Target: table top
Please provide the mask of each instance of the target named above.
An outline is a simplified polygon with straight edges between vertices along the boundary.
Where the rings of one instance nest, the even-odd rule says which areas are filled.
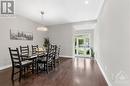
[[[36,52],[45,52],[47,50],[44,48],[38,48],[37,47]]]
[[[43,56],[44,57],[47,53],[44,51],[37,51],[36,54],[32,54],[32,52],[29,52],[29,55],[24,54],[26,55],[24,55],[20,54],[21,57],[27,57],[27,59],[36,59],[38,57]]]

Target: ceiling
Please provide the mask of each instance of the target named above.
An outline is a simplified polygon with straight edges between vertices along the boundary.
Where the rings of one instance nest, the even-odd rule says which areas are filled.
[[[15,10],[16,14],[23,16],[32,20],[43,24],[47,26],[52,25],[68,23],[84,21],[95,20],[97,17],[103,0],[15,0]],[[43,10],[45,13],[43,19],[42,21],[40,12]],[[89,4],[86,4],[87,3]]]

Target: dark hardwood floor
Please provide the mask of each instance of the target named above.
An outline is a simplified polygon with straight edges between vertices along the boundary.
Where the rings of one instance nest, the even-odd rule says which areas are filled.
[[[42,72],[38,74],[30,74],[32,73],[27,74],[27,76],[23,78],[21,82],[17,81],[19,80],[14,81],[14,84],[12,83],[10,78],[11,76],[11,68],[4,70],[0,71],[0,86],[108,86],[95,60],[91,60],[86,58],[76,58],[74,59],[66,59],[62,60],[61,64],[54,70],[50,72],[47,74],[46,72]]]

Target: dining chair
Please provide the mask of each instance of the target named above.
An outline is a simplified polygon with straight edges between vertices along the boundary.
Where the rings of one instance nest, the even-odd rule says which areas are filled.
[[[38,45],[32,45],[32,55],[36,55],[37,51],[36,50],[38,49]]]
[[[51,45],[51,52],[52,52],[50,57],[53,59],[53,63],[52,61],[53,65],[54,69],[56,66],[56,55],[57,49],[57,45]]]
[[[18,74],[19,72],[19,82],[21,80],[22,74],[24,72],[25,75],[25,71],[23,71],[25,68],[31,68],[29,67],[33,65],[32,61],[26,60],[24,61],[22,60],[20,55],[19,52],[18,48],[12,49],[13,48],[9,48],[10,55],[12,63],[12,74],[11,79],[14,80],[14,75]],[[17,71],[14,69],[19,69],[19,71],[15,72]]]
[[[49,72],[49,68],[51,68],[52,70],[53,66],[53,55],[52,57],[53,53],[53,52],[51,48],[51,45],[49,45],[47,49],[45,54],[41,57],[39,57],[39,59],[37,61],[37,72],[39,72],[39,70],[43,70],[47,72],[48,73]]]
[[[25,59],[29,57],[29,46],[28,45],[26,46],[20,46],[20,52],[22,59],[23,60],[27,60]]]

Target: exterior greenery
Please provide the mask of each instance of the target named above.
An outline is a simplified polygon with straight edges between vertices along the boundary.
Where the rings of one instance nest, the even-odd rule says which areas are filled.
[[[79,35],[75,37],[75,55],[79,56],[90,57],[94,57],[94,53],[95,54],[93,49],[90,43],[90,39],[89,35]]]

